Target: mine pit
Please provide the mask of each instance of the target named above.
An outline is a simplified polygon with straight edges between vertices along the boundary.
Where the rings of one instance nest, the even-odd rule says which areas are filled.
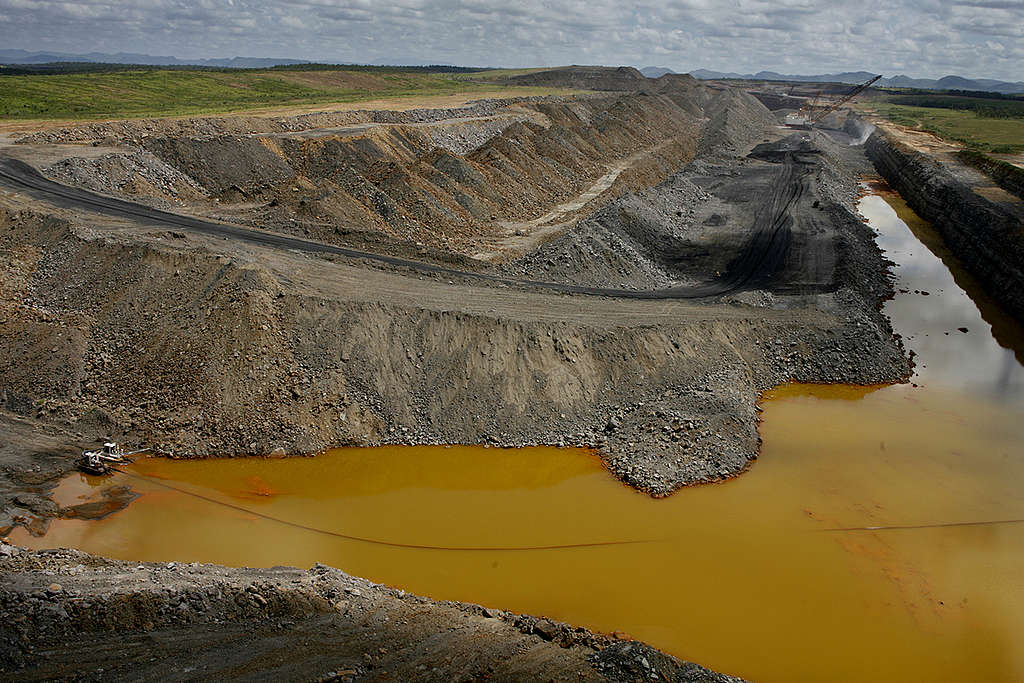
[[[443,600],[457,600],[547,616],[600,631],[623,630],[669,653],[757,680],[815,680],[858,681],[868,677],[1002,677],[1005,666],[1024,667],[987,638],[972,638],[973,624],[995,618],[1021,619],[1024,603],[1011,577],[1023,558],[1024,513],[1014,483],[1024,472],[1016,447],[1024,438],[1018,415],[1024,400],[1024,372],[1013,355],[1024,352],[1024,336],[1004,318],[996,323],[1016,332],[1010,337],[947,338],[937,332],[963,324],[985,330],[993,326],[958,282],[966,278],[924,247],[935,235],[890,189],[880,184],[857,204],[894,266],[898,286],[936,291],[923,310],[908,293],[887,302],[884,309],[916,355],[916,386],[785,385],[762,396],[761,457],[748,473],[724,485],[686,490],[662,501],[640,496],[615,481],[592,451],[569,449],[499,449],[476,446],[392,447],[335,450],[311,459],[142,460],[109,479],[72,474],[53,493],[64,509],[114,497],[103,492],[128,487],[138,496],[126,509],[97,523],[62,514],[41,537],[18,531],[11,540],[30,547],[64,546],[132,562],[200,562],[242,567],[307,566],[322,562],[384,584]],[[980,562],[973,547],[983,539],[990,552]]]
[[[735,681],[702,667],[757,681],[901,679],[1014,680],[1024,675],[1024,659],[1008,643],[1024,629],[1020,505],[1024,338],[1015,309],[1013,249],[993,249],[992,234],[963,225],[1012,225],[1016,203],[987,203],[915,156],[917,152],[854,113],[829,111],[817,125],[781,126],[793,98],[673,74],[650,80],[634,69],[575,67],[515,75],[517,84],[590,91],[467,102],[461,107],[81,122],[0,137],[0,512],[0,609],[17,616],[0,635],[2,665],[42,678],[122,666],[88,647],[99,631],[119,636],[113,648],[135,677],[182,666],[228,677],[254,670],[315,678],[444,678],[446,668],[476,679],[618,678]],[[73,471],[81,452],[109,440],[152,453],[101,478]],[[299,649],[302,664],[252,663],[250,654]],[[936,222],[929,226],[876,173]],[[923,177],[949,190],[930,197]]]

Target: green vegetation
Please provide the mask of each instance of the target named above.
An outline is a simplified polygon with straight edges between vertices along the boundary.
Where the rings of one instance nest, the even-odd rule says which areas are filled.
[[[1023,199],[1024,199],[1024,169],[1001,160],[992,158],[974,150],[963,150],[958,153],[958,157],[963,161],[977,168],[991,178],[997,185]]]
[[[366,67],[340,70],[322,65],[302,65],[259,70],[146,68],[104,72],[0,76],[0,119],[79,119],[186,115],[234,111],[275,106],[354,102],[383,97],[443,95],[489,90],[496,87],[454,78],[451,74],[433,73],[424,68]]]
[[[470,73],[482,71],[478,68],[443,65],[413,66],[388,66],[340,64],[305,63],[280,65],[256,69],[246,69],[235,67],[228,67],[193,65],[144,65],[91,62],[51,62],[35,64],[0,64],[0,76],[9,75],[46,75],[80,73],[102,73],[132,71],[198,71],[232,73],[238,73],[246,71],[335,71],[381,73]]]
[[[987,118],[1024,118],[1024,99],[1019,99],[1006,96],[1002,97],[987,97],[936,95],[905,95],[889,98],[888,102],[894,104],[921,107],[969,111]]]
[[[898,124],[932,133],[942,138],[962,143],[969,149],[995,153],[1013,153],[1024,152],[1024,117],[1004,117],[996,118],[981,114],[975,109],[931,106],[914,106],[890,101],[897,98],[886,98],[861,105]],[[1002,101],[984,98],[954,98],[958,100],[976,99],[979,107]],[[1015,107],[1024,103],[1017,100],[1005,100],[1007,104]]]
[[[270,67],[269,71],[313,71],[318,70],[381,73],[409,73],[462,74],[479,73],[485,70],[479,68],[445,65],[405,66],[357,65],[341,64],[304,63],[300,64],[289,64]]]

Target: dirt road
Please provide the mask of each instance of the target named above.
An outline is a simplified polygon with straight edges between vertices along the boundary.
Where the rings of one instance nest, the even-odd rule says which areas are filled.
[[[808,170],[800,169],[795,152],[787,152],[782,155],[782,169],[768,191],[769,197],[767,212],[758,213],[746,248],[725,273],[701,284],[648,291],[577,286],[561,283],[513,279],[443,267],[418,261],[341,247],[162,211],[136,203],[108,197],[48,180],[25,162],[0,157],[0,185],[21,191],[62,208],[81,209],[118,218],[125,218],[146,224],[171,227],[286,249],[294,249],[310,253],[329,254],[372,261],[422,272],[476,279],[512,286],[529,287],[583,295],[637,299],[691,299],[721,296],[750,286],[766,286],[779,270],[786,258],[790,243],[789,230],[793,202],[805,192]]]

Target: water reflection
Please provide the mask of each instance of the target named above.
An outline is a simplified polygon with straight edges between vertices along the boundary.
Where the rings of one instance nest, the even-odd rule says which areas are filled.
[[[1001,400],[1020,402],[1024,399],[1024,328],[998,308],[952,255],[928,224],[915,215],[899,197],[891,193],[862,198],[859,208],[878,232],[877,241],[888,257],[895,262],[896,287],[904,293],[886,304],[885,311],[904,332],[908,347],[915,352],[918,365],[916,382],[968,388],[977,393]]]

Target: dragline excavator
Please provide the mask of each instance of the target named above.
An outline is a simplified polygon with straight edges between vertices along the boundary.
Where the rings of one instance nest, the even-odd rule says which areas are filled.
[[[882,75],[877,75],[862,84],[856,86],[837,101],[820,109],[813,106],[807,108],[806,119],[808,124],[813,124],[818,122],[854,98],[869,87],[882,78]],[[814,102],[817,103],[817,95]]]

